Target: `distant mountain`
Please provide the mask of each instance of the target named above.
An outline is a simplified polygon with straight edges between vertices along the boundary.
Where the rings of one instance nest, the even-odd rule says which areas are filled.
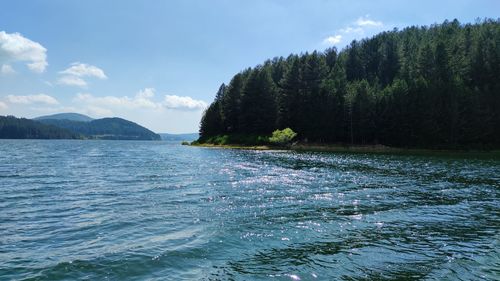
[[[63,120],[77,121],[84,122],[89,122],[93,120],[95,120],[94,119],[88,116],[82,114],[76,113],[61,113],[57,114],[42,116],[32,119],[37,121],[42,120],[48,119]]]
[[[198,139],[199,138],[199,134],[198,133],[182,134],[174,134],[164,133],[160,133],[161,139],[167,141],[193,141]]]
[[[159,135],[133,122],[120,118],[105,118],[82,122],[83,121],[76,121],[65,119],[38,119],[39,122],[65,129],[76,134],[80,134],[89,139],[104,139],[127,140],[160,140],[161,138]]]
[[[85,115],[74,113],[63,113],[46,116],[42,116],[34,119],[17,118],[13,116],[0,116],[0,138],[25,139],[99,139],[122,140],[162,140],[159,135],[133,122],[120,118],[111,118],[93,119]],[[181,140],[189,140],[184,138]]]
[[[68,130],[54,126],[23,118],[17,118],[13,116],[0,116],[0,139],[76,139],[81,138],[81,136]]]

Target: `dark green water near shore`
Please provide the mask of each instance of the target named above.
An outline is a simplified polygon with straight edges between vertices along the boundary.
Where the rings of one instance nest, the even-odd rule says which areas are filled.
[[[165,142],[32,140],[0,140],[0,280],[499,280],[500,274],[500,160],[466,158],[319,153],[305,152],[210,149]]]

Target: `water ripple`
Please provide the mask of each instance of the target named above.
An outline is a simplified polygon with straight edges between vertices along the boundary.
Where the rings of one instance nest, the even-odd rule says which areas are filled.
[[[1,140],[0,148],[0,280],[166,280],[444,280],[497,280],[500,275],[500,164],[498,160],[470,158],[466,159],[414,156],[403,156],[205,149],[164,142]]]

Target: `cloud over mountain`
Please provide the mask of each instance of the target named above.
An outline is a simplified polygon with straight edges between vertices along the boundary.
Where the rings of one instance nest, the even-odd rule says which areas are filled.
[[[208,105],[203,101],[194,99],[188,96],[166,95],[160,100],[155,99],[156,91],[154,88],[144,88],[136,93],[136,95],[132,97],[126,96],[97,96],[87,93],[78,93],[73,101],[82,104],[105,109],[118,108],[139,109],[160,110],[171,109],[185,111],[203,110]]]
[[[15,104],[37,104],[56,105],[60,103],[53,97],[45,94],[36,94],[34,95],[8,95],[6,100],[10,103]]]

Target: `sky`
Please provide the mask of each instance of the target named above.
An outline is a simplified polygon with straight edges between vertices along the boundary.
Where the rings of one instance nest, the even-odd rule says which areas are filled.
[[[121,117],[137,123],[159,133],[197,133],[202,112],[213,99],[220,85],[229,82],[233,75],[246,68],[255,66],[273,57],[324,49],[334,46],[341,50],[353,40],[372,36],[382,31],[416,25],[429,25],[457,18],[461,23],[473,23],[478,18],[499,18],[500,1],[461,0],[445,1],[395,1],[266,0],[212,0],[208,1],[180,0],[165,1],[161,0],[87,0],[83,1],[53,0],[49,1],[27,0],[0,0],[0,115],[32,118],[43,115],[65,112],[78,112],[95,118],[108,117]]]

